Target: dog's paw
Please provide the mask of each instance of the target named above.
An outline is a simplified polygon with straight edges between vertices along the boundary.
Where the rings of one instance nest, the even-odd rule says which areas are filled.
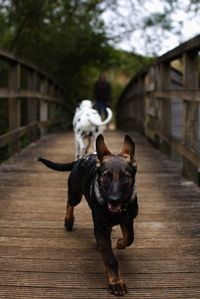
[[[126,247],[126,246],[122,238],[118,239],[118,240],[116,244],[116,248],[119,249],[125,249]]]
[[[67,231],[72,231],[74,223],[74,218],[70,219],[65,218],[65,224],[64,222],[65,226],[65,227]]]
[[[109,284],[108,288],[110,293],[116,296],[123,296],[128,292],[127,289],[127,288],[124,282],[122,281],[124,280],[117,280],[119,281],[109,283]]]

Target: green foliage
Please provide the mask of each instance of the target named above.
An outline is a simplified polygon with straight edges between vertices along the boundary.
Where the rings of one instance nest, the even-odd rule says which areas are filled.
[[[2,38],[0,41],[0,46],[4,47],[32,62],[44,69],[64,85],[66,92],[66,98],[72,112],[77,101],[83,98],[91,98],[94,81],[97,79],[100,70],[105,70],[109,73],[114,70],[115,78],[111,78],[113,89],[113,100],[115,101],[123,84],[117,80],[117,74],[121,74],[127,78],[129,78],[147,61],[140,56],[114,49],[109,45],[109,41],[106,33],[104,24],[100,17],[106,4],[114,5],[114,2],[110,0],[59,0],[55,1],[51,0],[10,0],[0,14],[0,31]]]
[[[10,5],[5,11],[3,20],[7,27],[7,32],[4,32],[4,36],[12,31],[12,38],[6,38],[6,43],[3,39],[0,44],[21,56],[35,63],[58,79],[65,87],[67,95],[69,100],[79,97],[82,89],[81,85],[85,84],[84,77],[88,76],[87,72],[90,67],[99,67],[106,63],[108,55],[107,46],[107,40],[104,26],[98,15],[101,13],[100,5],[102,1],[96,0],[78,1],[70,0],[49,1],[39,0],[12,0]]]
[[[133,53],[128,52],[126,51],[110,48],[110,57],[109,63],[110,67],[115,69],[121,72],[125,75],[130,76],[132,76],[137,72],[145,65],[151,63],[153,60],[153,58],[149,57],[144,57],[144,56]]]
[[[144,19],[144,28],[147,28],[156,26],[160,25],[162,29],[170,31],[172,28],[172,24],[170,18],[164,13],[154,13]]]
[[[123,89],[132,76],[136,73],[143,67],[148,64],[153,62],[154,59],[150,57],[146,57],[132,53],[121,50],[110,48],[110,58],[107,71],[110,78],[110,80],[112,84],[112,107],[114,111],[117,103],[117,101]]]

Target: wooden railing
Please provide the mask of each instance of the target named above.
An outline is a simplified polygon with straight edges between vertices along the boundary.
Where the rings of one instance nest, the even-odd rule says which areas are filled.
[[[7,132],[0,136],[0,148],[7,146],[9,146],[9,151],[11,155],[16,152],[20,152],[22,136],[28,136],[29,141],[34,141],[41,135],[45,134],[49,126],[63,122],[62,112],[65,110],[64,91],[63,87],[46,73],[35,66],[9,53],[0,50],[0,68],[3,68],[4,78],[3,83],[1,82],[2,78],[0,78],[0,101],[7,101],[8,125]],[[24,107],[22,108],[22,102]]]
[[[183,169],[183,173],[187,176],[195,179],[200,186],[200,58],[199,54],[200,48],[200,34],[194,38],[158,58],[154,64],[148,66],[142,70],[135,76],[131,80],[124,90],[119,100],[117,112],[117,124],[118,128],[139,130],[145,134],[147,138],[166,152],[172,157],[181,157]]]

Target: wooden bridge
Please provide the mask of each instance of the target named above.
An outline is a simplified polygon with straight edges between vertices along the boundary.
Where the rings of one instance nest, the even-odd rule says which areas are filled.
[[[36,161],[37,156],[41,155],[57,161],[70,161],[73,157],[73,136],[71,132],[65,134],[49,135],[0,166],[0,183],[1,189],[0,212],[0,298],[11,299],[18,298],[31,299],[46,298],[50,299],[73,298],[112,298],[106,289],[107,283],[102,262],[99,254],[96,249],[90,212],[84,199],[77,208],[75,228],[73,232],[66,232],[63,225],[64,219],[66,196],[66,174],[51,171]],[[125,298],[190,298],[195,299],[200,297],[200,200],[200,189],[194,184],[190,184],[181,177],[178,166],[150,146],[145,139],[137,134],[132,134],[136,144],[136,155],[139,169],[137,181],[140,211],[135,227],[136,236],[134,245],[122,251],[116,250],[122,274],[128,285],[129,291]],[[121,149],[123,134],[115,131],[109,131],[105,134],[109,145],[116,153]],[[113,241],[113,246],[120,234],[118,228],[114,228]]]
[[[124,91],[119,103],[117,118],[117,126],[125,131],[110,130],[105,132],[105,137],[110,148],[117,153],[121,148],[124,132],[128,130],[136,143],[136,157],[138,165],[137,184],[140,212],[135,225],[135,243],[125,250],[115,250],[123,277],[127,283],[129,291],[125,298],[178,299],[187,298],[196,299],[200,297],[200,189],[196,184],[183,178],[182,173],[183,168],[186,175],[192,173],[191,177],[198,181],[200,135],[199,135],[199,84],[196,66],[198,59],[197,53],[200,48],[200,36],[175,50],[158,59],[157,63],[134,77]],[[69,109],[63,100],[64,94],[62,87],[44,72],[22,60],[7,53],[0,52],[0,56],[5,62],[8,75],[8,86],[0,88],[0,98],[8,98],[9,124],[9,131],[0,136],[0,147],[9,151],[13,156],[0,166],[0,299],[77,298],[114,298],[108,293],[106,278],[100,256],[96,249],[90,212],[84,199],[77,208],[75,228],[72,233],[66,232],[63,225],[66,199],[66,184],[67,174],[52,171],[37,162],[37,156],[43,156],[59,162],[71,161],[73,157],[74,140],[72,132],[45,135],[48,127],[62,119],[61,114],[63,108]],[[163,84],[175,82],[175,89],[158,88],[158,79],[162,78],[161,72],[168,81],[162,79]],[[175,69],[171,62],[174,58],[180,58],[183,52],[185,57],[175,64],[185,61],[187,67]],[[176,116],[180,111],[177,106],[185,111],[184,117],[175,124],[175,116],[170,114],[176,106]],[[183,85],[183,77],[188,79],[187,74],[196,85],[190,85],[187,90]],[[23,120],[20,102],[26,100],[27,117]],[[117,227],[113,231],[113,247],[121,232]],[[24,136],[32,143],[20,151]],[[192,62],[195,75],[188,69]],[[181,77],[180,92],[177,87]],[[179,134],[184,127],[183,134]],[[147,138],[151,140],[152,144],[148,142]]]

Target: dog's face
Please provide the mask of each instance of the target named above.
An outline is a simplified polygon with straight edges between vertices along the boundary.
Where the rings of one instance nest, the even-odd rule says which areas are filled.
[[[103,135],[98,135],[96,142],[97,156],[101,165],[98,168],[98,184],[100,192],[102,195],[105,204],[107,204],[108,211],[113,214],[121,212],[132,199],[132,195],[135,190],[135,184],[136,164],[134,158],[135,149],[135,145],[130,136],[126,135],[125,137],[123,146],[121,152],[117,155],[113,155],[108,148],[104,141]]]

